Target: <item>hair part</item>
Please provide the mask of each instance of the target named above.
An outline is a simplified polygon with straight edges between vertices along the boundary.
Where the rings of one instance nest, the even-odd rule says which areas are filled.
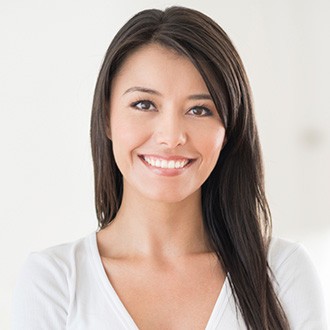
[[[229,273],[229,281],[236,301],[248,329],[289,329],[288,321],[274,290],[271,280],[272,274],[267,262],[267,255],[271,232],[271,217],[264,190],[264,179],[261,150],[253,110],[251,91],[242,61],[226,33],[212,19],[197,11],[182,7],[170,7],[164,11],[153,9],[140,12],[130,19],[120,30],[114,38],[107,51],[100,71],[95,90],[91,121],[91,142],[94,167],[96,211],[100,230],[104,228],[115,218],[121,203],[123,191],[123,180],[114,158],[111,141],[107,135],[112,80],[128,56],[141,47],[151,43],[155,43],[172,50],[189,59],[195,66],[204,80],[226,129],[226,144],[222,151],[215,167],[209,177],[202,186],[202,205],[204,225],[211,245],[225,271]]]

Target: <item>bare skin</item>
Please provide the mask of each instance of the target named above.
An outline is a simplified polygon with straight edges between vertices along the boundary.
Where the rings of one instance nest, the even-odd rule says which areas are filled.
[[[122,204],[115,218],[109,226],[97,233],[98,246],[104,268],[113,287],[139,329],[205,329],[224,282],[226,276],[220,265],[216,256],[209,247],[203,224],[201,204],[201,186],[212,170],[217,160],[223,144],[225,132],[204,82],[195,68],[188,60],[157,45],[149,45],[132,54],[124,64],[123,69],[113,81],[111,103],[109,135],[113,142],[116,161],[123,175],[124,188]],[[182,169],[161,169],[147,163],[146,154],[156,158],[164,157],[169,161],[174,157],[192,159],[188,165],[181,164]],[[158,92],[126,92],[132,90],[132,86],[140,86],[152,88]],[[140,110],[140,103],[132,109],[132,102],[137,99],[149,100]],[[190,96],[197,94],[202,101]],[[209,113],[202,106],[210,109]]]
[[[174,205],[171,211],[167,206],[167,216],[157,208],[142,212],[139,201],[135,203],[130,202],[130,208],[122,207],[120,212],[112,224],[97,234],[98,245],[103,265],[110,281],[124,305],[139,329],[205,329],[225,279],[225,275],[221,268],[215,255],[207,248],[200,220],[196,216],[195,210]],[[170,214],[176,214],[174,219]]]

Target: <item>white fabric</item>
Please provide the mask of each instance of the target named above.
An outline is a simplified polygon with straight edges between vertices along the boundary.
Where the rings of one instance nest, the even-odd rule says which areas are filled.
[[[13,330],[76,329],[82,330],[89,329],[97,330],[122,329],[138,329],[128,312],[125,308],[108,279],[102,264],[97,245],[96,231],[86,237],[73,242],[52,247],[40,252],[31,253],[21,271],[13,296],[12,325]],[[269,263],[277,280],[275,286],[288,317],[292,329],[320,330],[327,329],[324,303],[318,279],[316,273],[308,255],[301,245],[279,239],[273,238],[271,244],[269,252]],[[246,329],[241,315],[236,313],[236,308],[227,278],[209,319],[206,329],[234,329]]]

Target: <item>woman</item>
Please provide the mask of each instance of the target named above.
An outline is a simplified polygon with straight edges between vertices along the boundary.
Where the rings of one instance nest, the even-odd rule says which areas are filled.
[[[99,230],[75,242],[53,247],[29,256],[17,286],[14,301],[14,328],[21,329],[238,329],[322,329],[326,327],[319,285],[309,259],[301,246],[271,237],[271,218],[264,191],[261,154],[248,81],[240,58],[224,31],[208,17],[196,11],[180,7],[171,7],[164,11],[148,10],[140,12],[125,24],[115,37],[106,54],[95,89],[91,126],[91,136],[95,178],[95,198]]]

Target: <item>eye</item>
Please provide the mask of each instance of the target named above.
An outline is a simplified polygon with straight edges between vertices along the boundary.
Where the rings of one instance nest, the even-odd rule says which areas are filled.
[[[207,108],[203,106],[196,106],[192,108],[187,112],[190,114],[197,117],[202,117],[211,116],[213,115],[212,111]]]
[[[132,107],[139,110],[144,111],[155,111],[156,109],[156,108],[152,102],[147,100],[141,100],[134,102],[131,104],[131,108]]]

